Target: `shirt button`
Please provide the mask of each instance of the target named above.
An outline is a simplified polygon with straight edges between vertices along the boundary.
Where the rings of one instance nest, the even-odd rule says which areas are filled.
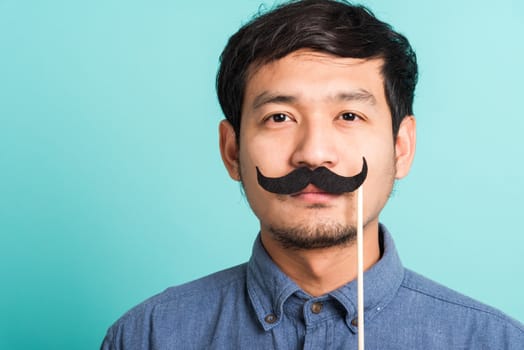
[[[352,325],[356,327],[358,327],[358,318],[354,318],[353,320],[352,318],[351,325]]]
[[[275,323],[277,321],[277,317],[273,314],[272,313],[267,315],[266,315],[264,319],[266,323],[271,324]]]
[[[314,314],[318,314],[322,311],[323,305],[321,302],[314,302],[311,306],[311,310]]]

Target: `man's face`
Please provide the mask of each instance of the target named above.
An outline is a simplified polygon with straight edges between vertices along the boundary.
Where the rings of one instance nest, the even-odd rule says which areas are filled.
[[[282,195],[267,192],[257,182],[256,166],[267,177],[280,177],[299,167],[315,168],[323,166],[342,176],[353,176],[362,169],[362,157],[366,158],[368,165],[368,175],[364,185],[364,227],[377,227],[379,213],[385,204],[392,189],[394,179],[405,175],[409,169],[414,148],[414,120],[410,117],[401,126],[397,140],[393,140],[391,115],[386,100],[381,72],[382,59],[342,58],[307,50],[299,50],[253,71],[248,77],[242,111],[239,147],[237,147],[231,125],[224,121],[221,126],[221,149],[225,164],[233,178],[241,180],[248,200],[261,225],[261,233],[292,245],[295,239],[300,248],[318,248],[337,244],[351,238],[356,224],[356,193],[330,194],[310,185],[298,193]],[[412,144],[406,152],[406,143]]]

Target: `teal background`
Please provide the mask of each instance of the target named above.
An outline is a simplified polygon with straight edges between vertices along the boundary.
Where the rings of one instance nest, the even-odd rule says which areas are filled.
[[[169,286],[179,284],[247,260],[258,226],[237,184],[228,178],[219,158],[217,126],[222,117],[213,89],[218,57],[229,36],[259,9],[260,0],[218,2],[93,0],[88,2],[51,0],[44,1],[0,0],[0,349],[97,349],[108,326],[133,305]],[[364,1],[380,17],[408,36],[419,56],[420,72],[415,108],[418,119],[418,149],[411,175],[399,184],[382,217],[394,235],[405,265],[457,290],[499,308],[519,320],[524,320],[523,235],[520,221],[524,194],[522,84],[524,77],[524,5],[519,0],[425,2],[424,1]]]

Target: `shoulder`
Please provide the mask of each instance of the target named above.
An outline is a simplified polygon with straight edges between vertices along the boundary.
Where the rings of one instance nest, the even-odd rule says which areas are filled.
[[[193,300],[200,303],[205,300],[215,298],[219,295],[227,292],[233,286],[233,290],[238,290],[236,286],[245,284],[245,278],[246,264],[242,264],[228,269],[217,272],[187,283],[169,288],[162,292],[146,300],[129,311],[123,316],[120,322],[125,321],[126,318],[131,318],[140,315],[146,311],[166,307],[171,307],[174,303],[177,307],[186,306],[188,301]],[[183,305],[180,304],[183,300]]]
[[[488,331],[512,333],[524,342],[524,325],[515,320],[498,310],[446,287],[410,270],[406,269],[400,292],[405,294],[414,305],[418,305],[424,309],[425,314],[436,320],[442,320],[460,322],[462,327],[473,326],[481,326],[490,327]]]
[[[235,300],[242,297],[245,292],[246,270],[246,264],[242,264],[178,286],[171,287],[160,293],[144,301],[127,312],[110,327],[107,333],[102,349],[125,348],[143,348],[134,346],[116,347],[108,344],[119,343],[127,343],[132,344],[143,343],[144,339],[150,338],[150,333],[153,329],[157,332],[169,333],[174,330],[181,330],[201,326],[202,320],[212,318],[219,314],[225,302]]]

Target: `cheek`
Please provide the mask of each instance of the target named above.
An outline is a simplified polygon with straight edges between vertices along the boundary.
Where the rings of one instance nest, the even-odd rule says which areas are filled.
[[[251,196],[252,197],[258,196],[257,192],[261,191],[263,189],[258,185],[256,167],[257,167],[265,174],[271,172],[271,159],[267,156],[268,152],[262,151],[254,142],[249,142],[249,146],[241,145],[239,155],[239,163],[241,179],[247,196],[249,201]]]
[[[241,151],[240,162],[240,171],[242,184],[246,199],[250,207],[254,213],[259,219],[267,216],[269,208],[268,204],[270,200],[269,196],[271,195],[267,192],[258,184],[255,166],[258,166],[261,170],[263,166],[263,161],[258,159],[253,159],[247,156],[245,151],[243,157]]]
[[[276,196],[264,190],[258,183],[257,179],[256,166],[265,176],[275,177],[287,174],[290,170],[288,153],[284,150],[288,147],[259,136],[248,135],[244,138],[246,143],[241,143],[239,151],[239,163],[242,181],[246,197],[250,205],[256,216],[260,218],[268,216],[272,206],[267,204],[275,200]]]
[[[242,169],[247,177],[248,175],[256,180],[256,171],[255,167],[258,167],[263,174],[270,177],[278,177],[286,174],[291,170],[289,161],[290,157],[291,149],[289,141],[285,142],[281,140],[268,140],[267,138],[259,136],[253,136],[248,140],[249,145],[241,145],[240,152],[240,159]]]
[[[368,179],[365,181],[374,187],[376,186],[380,187],[389,186],[393,181],[395,174],[395,155],[393,141],[385,137],[381,138],[376,137],[372,139],[368,139],[367,142],[368,147],[364,151],[364,155],[366,158],[368,165]]]

